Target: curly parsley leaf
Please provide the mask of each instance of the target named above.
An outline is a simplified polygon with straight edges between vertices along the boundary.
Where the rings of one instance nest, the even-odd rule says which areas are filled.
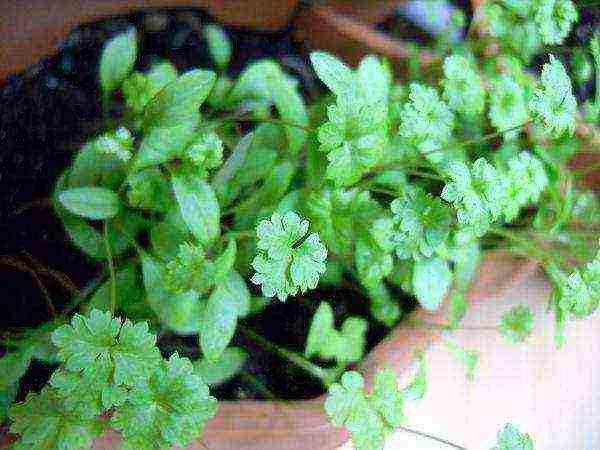
[[[570,32],[573,25],[578,19],[577,9],[571,0],[541,0],[536,3],[536,10],[534,18],[543,42],[545,45],[554,45],[561,44],[566,38]]]
[[[363,319],[358,317],[350,317],[345,320],[340,331],[335,329],[333,311],[328,302],[321,302],[313,317],[306,342],[305,352],[305,356],[309,358],[317,356],[325,360],[330,360],[334,359],[341,365],[360,361],[363,355],[366,343],[367,322]]]
[[[428,193],[418,186],[408,186],[399,197],[391,203],[391,210],[393,214],[393,228],[391,236],[391,242],[399,259],[405,259],[412,258],[416,259],[432,257],[438,248],[445,244],[450,232],[451,216],[450,208],[444,202]],[[375,231],[379,236],[385,236],[385,233],[380,234]]]
[[[59,327],[52,335],[52,341],[58,349],[58,358],[65,363],[65,368],[70,371],[80,371],[84,377],[90,380],[97,380],[99,384],[131,385],[148,376],[153,371],[160,360],[160,354],[155,345],[157,337],[149,333],[147,322],[134,324],[127,320],[123,321],[118,318],[113,318],[110,313],[93,310],[87,317],[76,314],[70,324]]]
[[[435,310],[439,308],[444,298],[448,292],[452,282],[452,274],[447,262],[437,256],[436,258],[422,259],[415,262],[412,280],[413,289],[418,301],[425,310]]]
[[[140,383],[131,390],[126,402],[117,410],[111,420],[111,425],[121,431],[124,442],[123,449],[130,450],[168,448],[175,446],[185,447],[201,434],[205,425],[216,414],[217,400],[210,396],[208,387],[199,375],[195,373],[192,363],[186,358],[180,358],[176,352],[166,362],[162,363],[145,383]]]
[[[499,326],[499,330],[509,342],[517,343],[524,342],[526,338],[530,335],[533,327],[533,313],[530,308],[523,305],[519,305],[514,307],[503,315]]]
[[[73,414],[71,410],[52,388],[46,387],[38,394],[29,393],[24,402],[13,405],[10,412],[11,423],[11,432],[20,435],[19,441],[12,446],[16,450],[26,450],[34,448],[56,450],[68,449],[73,450],[87,450],[91,448],[94,439],[100,437],[103,431],[103,424],[99,418],[90,416],[86,414]]]
[[[498,432],[498,440],[495,446],[490,450],[534,450],[533,442],[530,435],[521,433],[513,424],[506,424],[502,430]]]
[[[566,133],[573,135],[575,128],[575,121],[577,110],[577,102],[573,94],[572,85],[571,81],[562,63],[552,55],[550,55],[550,61],[543,65],[541,77],[542,86],[534,91],[534,96],[529,104],[534,119],[545,126],[551,136],[557,138]]]
[[[444,90],[443,95],[448,104],[453,110],[466,116],[472,117],[483,113],[485,102],[485,92],[481,78],[469,60],[463,56],[459,55],[451,55],[445,59],[443,67],[444,77],[441,82]]]
[[[356,450],[383,450],[386,436],[402,423],[404,418],[403,411],[403,401],[401,392],[398,388],[396,377],[393,371],[385,369],[376,374],[373,391],[369,396],[364,390],[364,380],[359,373],[352,371],[344,373],[341,379],[341,383],[334,383],[329,389],[327,398],[325,402],[325,410],[334,426],[344,426],[348,431]]]
[[[434,151],[449,142],[454,126],[454,115],[447,105],[440,99],[437,91],[433,88],[421,85],[413,82],[410,86],[409,102],[405,104],[401,114],[401,123],[398,131],[400,135],[410,140],[413,144],[417,145],[420,151],[425,153]]]
[[[304,292],[309,289],[314,289],[318,282],[320,274],[324,273],[326,269],[325,260],[328,252],[316,233],[310,234],[303,242],[299,242],[307,233],[309,225],[308,221],[301,219],[294,211],[289,211],[282,216],[275,212],[269,220],[262,220],[257,227],[258,244],[257,242],[258,253],[251,264],[256,271],[252,279],[253,283],[261,285],[263,294],[267,297],[277,296],[281,301],[285,301],[289,295],[294,295],[299,291]]]

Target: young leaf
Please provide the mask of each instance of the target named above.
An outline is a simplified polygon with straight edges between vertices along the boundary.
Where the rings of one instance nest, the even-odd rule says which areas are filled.
[[[363,356],[366,340],[367,323],[364,319],[357,317],[350,317],[346,319],[339,331],[334,328],[334,320],[333,311],[327,302],[321,302],[313,317],[306,342],[305,352],[305,356],[309,358],[317,356],[325,360],[335,359],[339,364],[344,365],[354,362],[358,362]]]
[[[498,432],[498,440],[496,445],[490,450],[533,450],[534,448],[533,442],[530,435],[521,433],[513,424],[506,424],[503,429]]]
[[[388,327],[392,327],[397,322],[401,315],[400,307],[397,301],[392,296],[389,289],[384,282],[383,282],[367,289],[368,294],[371,301],[370,312],[374,318]]]
[[[219,237],[221,229],[220,226],[220,208],[215,194],[211,186],[205,181],[197,177],[189,175],[173,175],[172,180],[173,189],[183,218],[190,231],[199,242],[204,245],[210,245]]]
[[[409,399],[416,400],[421,399],[425,396],[428,387],[427,378],[427,367],[425,355],[422,351],[417,352],[418,364],[418,369],[410,384],[402,390],[402,395],[404,399]]]
[[[327,251],[325,247],[319,240],[318,234],[314,233],[308,236],[303,242],[299,243],[308,230],[308,221],[300,219],[298,215],[292,211],[288,211],[283,217],[275,212],[269,220],[263,220],[257,225],[258,246],[259,252],[251,264],[256,271],[252,279],[253,283],[262,285],[262,292],[267,297],[277,296],[281,301],[285,301],[288,295],[295,295],[299,289],[304,292],[308,289],[314,289],[318,283],[319,275],[325,272],[326,267],[324,262],[327,256]]]
[[[248,313],[249,307],[250,294],[242,278],[236,272],[231,272],[229,279],[222,285],[218,285],[213,291],[210,296],[203,316],[202,327],[200,334],[200,345],[205,356],[210,363],[217,363],[235,333],[238,318]]]
[[[93,187],[72,188],[63,191],[58,194],[58,199],[67,210],[76,215],[94,220],[101,220],[111,218],[118,214],[120,207],[120,202],[116,193],[108,189],[99,187]]]
[[[210,24],[204,27],[204,35],[207,42],[210,54],[219,69],[223,70],[227,68],[231,57],[232,47],[230,40],[224,30],[220,27],[214,24]]]
[[[160,127],[167,128],[178,125],[183,121],[188,121],[197,114],[200,106],[207,97],[215,82],[216,76],[213,72],[200,69],[194,69],[183,74],[176,80],[168,84],[149,101],[144,110],[143,129],[148,130],[154,127]]]
[[[535,119],[547,128],[551,136],[557,138],[566,133],[573,135],[575,128],[575,118],[577,111],[577,102],[573,94],[571,81],[562,63],[552,55],[550,55],[550,61],[543,66],[541,75],[542,87],[534,92],[534,98],[530,101],[529,105]]]
[[[235,347],[230,347],[225,349],[218,361],[214,364],[205,358],[193,362],[195,371],[210,387],[218,386],[228,381],[237,375],[243,368],[248,358],[248,354],[242,349]]]
[[[155,345],[157,337],[149,333],[147,323],[141,322],[135,325],[128,320],[123,322],[118,318],[113,318],[110,313],[93,310],[87,317],[76,314],[69,325],[64,325],[55,330],[52,336],[52,342],[59,348],[58,356],[65,364],[66,369],[72,371],[80,371],[86,379],[97,379],[106,384],[111,380],[116,385],[126,384],[134,385],[155,370],[161,355]]]
[[[364,393],[364,380],[359,373],[352,371],[343,374],[340,384],[335,383],[330,386],[325,404],[325,410],[331,421],[336,426],[344,426],[348,431],[356,450],[382,450],[387,435],[400,425],[403,419],[403,403],[401,393],[397,386],[396,376],[392,371],[382,370],[376,374],[372,395]]]
[[[525,340],[531,333],[533,325],[533,314],[530,308],[522,305],[514,307],[503,315],[499,327],[500,332],[511,342],[516,343],[524,342]]]
[[[172,126],[166,127],[159,126],[151,129],[144,137],[141,142],[139,150],[135,157],[133,165],[133,169],[140,170],[154,165],[158,165],[174,159],[184,154],[187,147],[194,135],[194,128],[200,116],[192,114],[188,120],[184,120]]]
[[[354,258],[360,281],[367,287],[372,287],[381,282],[384,278],[390,274],[393,268],[393,259],[391,254],[382,250],[379,246],[374,243],[372,239],[364,239],[360,238],[356,241]]]
[[[438,257],[420,260],[415,263],[412,281],[414,291],[418,301],[424,309],[432,311],[438,309],[449,290],[452,280],[452,274],[447,263],[442,259]]]
[[[186,358],[180,358],[176,351],[169,359],[158,367],[146,383],[138,383],[130,392],[126,403],[118,408],[111,420],[111,425],[122,433],[125,449],[147,449],[179,447],[187,447],[192,441],[200,436],[207,422],[214,417],[217,407],[217,400],[210,396],[208,387],[199,375],[195,373],[191,362]]]
[[[445,59],[443,68],[444,74],[444,78],[441,83],[444,89],[444,97],[452,109],[464,115],[472,117],[482,114],[485,106],[485,92],[481,78],[469,60],[463,56],[459,55],[451,55]]]
[[[312,65],[317,75],[326,86],[336,95],[344,95],[353,91],[355,75],[351,69],[346,66],[343,62],[328,53],[322,52],[312,52],[310,55]]]
[[[30,351],[14,351],[4,355],[0,360],[0,391],[7,392],[15,386],[18,388],[18,383],[21,378],[29,368],[31,362],[32,356]]]
[[[410,86],[410,101],[405,104],[401,114],[402,121],[398,131],[400,135],[408,139],[418,147],[420,151],[425,153],[432,152],[446,144],[451,137],[454,126],[454,115],[445,103],[440,99],[437,91],[433,88],[421,85],[413,82]]]
[[[100,61],[100,65],[99,74],[101,87],[105,95],[109,94],[118,88],[127,77],[133,68],[137,55],[137,34],[134,27],[125,32],[111,39],[104,47]]]
[[[64,400],[58,397],[53,389],[47,386],[38,394],[29,393],[25,401],[14,405],[10,410],[11,432],[20,435],[20,439],[11,447],[16,450],[43,449],[54,449],[87,450],[91,448],[94,439],[100,437],[103,431],[103,425],[99,417],[91,417],[86,414],[75,414],[65,405]]]

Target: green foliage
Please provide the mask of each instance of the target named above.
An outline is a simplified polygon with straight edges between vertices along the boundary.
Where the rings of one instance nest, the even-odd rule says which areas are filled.
[[[424,352],[417,352],[416,354],[418,365],[417,371],[409,385],[402,390],[403,399],[414,400],[422,399],[426,395],[428,387],[427,376],[427,365]]]
[[[594,313],[597,309],[600,302],[600,250],[594,259],[590,262],[582,269],[577,268],[567,277],[561,277],[562,282],[559,287],[560,297],[558,302],[558,306],[563,313],[572,316],[577,319],[586,317]]]
[[[529,118],[524,96],[524,90],[511,76],[505,74],[492,81],[493,85],[490,95],[490,105],[489,116],[492,124],[497,130],[502,131],[517,127],[525,123]],[[514,137],[518,132],[514,131],[507,134],[507,137]]]
[[[405,104],[401,114],[401,123],[399,129],[399,134],[408,139],[419,148],[420,152],[427,153],[436,150],[448,143],[454,128],[454,115],[446,104],[439,98],[439,94],[435,89],[412,82],[410,86],[409,102]]]
[[[452,282],[452,274],[446,261],[438,257],[434,257],[416,261],[413,272],[412,283],[415,294],[421,306],[427,310],[435,310],[439,308],[447,293]]]
[[[88,316],[75,315],[70,323],[58,327],[51,336],[58,349],[58,356],[62,364],[53,374],[48,385],[38,394],[29,393],[25,402],[15,404],[10,411],[11,432],[21,434],[14,448],[75,449],[91,449],[95,438],[99,437],[109,425],[100,416],[110,410],[113,414],[109,424],[122,432],[124,449],[156,449],[177,445],[186,446],[201,433],[205,423],[213,417],[216,411],[216,400],[209,395],[208,387],[195,371],[190,361],[175,354],[167,361],[163,360],[156,345],[156,337],[148,332],[147,322],[134,324],[128,320],[123,321],[107,312],[92,310]]]
[[[337,426],[343,426],[347,429],[356,450],[375,450],[383,448],[385,437],[401,424],[404,418],[402,394],[397,385],[396,375],[390,370],[381,370],[376,375],[372,394],[367,394],[364,390],[364,380],[359,373],[352,371],[343,373],[340,384],[334,383],[329,389],[327,398],[325,402],[325,409],[332,423]]]
[[[119,88],[121,84],[129,74],[133,68],[137,55],[137,34],[135,28],[132,28],[124,33],[119,35],[108,41],[103,50],[100,62],[99,75],[101,88],[106,96]]]
[[[502,430],[498,432],[498,443],[490,450],[534,450],[533,442],[530,435],[521,433],[513,424],[506,424]]]
[[[445,244],[450,232],[451,216],[450,208],[438,198],[433,196],[417,186],[408,186],[399,197],[391,203],[391,209],[393,216],[390,226],[391,233],[386,233],[379,227],[386,226],[380,221],[377,227],[373,229],[374,238],[381,242],[389,234],[388,240],[393,247],[399,259],[412,258],[416,259],[432,257],[439,248]]]
[[[242,349],[235,347],[228,347],[221,355],[218,361],[214,363],[205,358],[193,362],[196,373],[210,386],[218,386],[228,381],[240,372],[248,359],[248,354]]]
[[[94,220],[99,220],[112,218],[118,214],[120,207],[120,202],[118,196],[112,191],[108,189],[97,187],[82,187],[80,188],[72,188],[59,193],[58,197],[63,206],[72,213],[82,217]]]
[[[329,360],[335,359],[338,364],[343,366],[347,364],[360,361],[363,356],[366,343],[367,322],[363,319],[358,317],[350,317],[345,320],[340,330],[336,330],[334,326],[334,317],[332,307],[326,302],[321,302],[313,317],[306,342],[305,355],[308,359],[317,355],[320,359]]]
[[[534,92],[534,96],[529,105],[535,119],[544,124],[549,133],[554,137],[559,137],[565,133],[572,135],[575,130],[575,120],[577,104],[573,94],[571,81],[562,63],[552,55],[550,55],[550,61],[544,65],[541,76],[542,86]]]
[[[577,10],[571,0],[541,0],[536,3],[535,21],[544,44],[549,45],[559,44],[563,42],[568,35],[573,25],[578,19]]]
[[[481,115],[484,109],[485,92],[481,78],[468,59],[463,56],[457,55],[451,55],[445,59],[443,69],[444,73],[444,77],[441,82],[444,90],[444,97],[448,104],[453,110],[466,116],[472,116]]]
[[[301,219],[294,211],[288,211],[284,216],[274,213],[269,220],[263,220],[257,226],[256,231],[258,238],[257,248],[258,252],[251,265],[257,271],[252,278],[253,283],[261,285],[263,294],[267,297],[277,296],[281,301],[285,301],[289,295],[294,295],[299,291],[304,292],[309,289],[314,289],[318,283],[319,275],[325,272],[326,268],[324,262],[328,252],[316,233],[311,234],[302,241],[308,230],[309,222]]]
[[[205,425],[216,413],[217,401],[209,395],[208,387],[199,375],[195,373],[193,366],[187,358],[180,358],[176,352],[167,361],[163,361],[145,381],[140,382],[129,391],[127,400],[115,413],[110,422],[113,427],[120,431],[124,439],[124,449],[146,449],[169,448],[175,445],[183,447],[188,446],[202,431]]]
[[[525,342],[525,340],[531,333],[533,325],[533,314],[529,307],[521,305],[512,308],[502,316],[499,330],[505,337],[509,341],[515,343]]]
[[[226,69],[230,61],[232,52],[232,46],[228,37],[222,28],[214,24],[204,27],[204,34],[208,44],[210,54],[218,68],[222,70]]]

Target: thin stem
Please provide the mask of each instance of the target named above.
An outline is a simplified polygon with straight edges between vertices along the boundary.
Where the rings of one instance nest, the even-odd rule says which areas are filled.
[[[417,170],[413,170],[411,169],[406,172],[410,175],[417,176],[423,178],[439,181],[444,181],[444,178],[440,176],[430,173]]]
[[[494,227],[489,230],[497,235],[521,245],[524,250],[527,250],[528,254],[543,264],[556,263],[554,255],[544,250],[533,241],[521,237],[516,233],[507,229],[498,227]]]
[[[116,308],[116,276],[112,254],[110,247],[109,237],[108,232],[108,221],[105,220],[103,224],[103,233],[104,241],[109,269],[111,281],[110,298],[110,311],[113,316]]]
[[[451,442],[442,438],[423,432],[402,426],[398,426],[398,429],[413,434],[438,442],[459,450],[467,450],[467,448]]]
[[[296,353],[280,347],[267,340],[253,331],[241,325],[238,325],[238,329],[253,341],[261,346],[266,350],[294,364],[303,369],[314,377],[320,380],[326,388],[328,387],[333,381],[331,376],[322,368],[312,363],[303,357]]]
[[[256,389],[260,391],[262,395],[266,398],[271,401],[275,401],[279,402],[280,400],[275,394],[271,392],[265,384],[252,374],[246,371],[241,371],[241,377],[245,379],[248,383],[254,385]]]
[[[481,138],[468,140],[463,142],[456,143],[452,143],[448,145],[435,149],[426,152],[422,152],[423,155],[427,155],[435,153],[457,147],[463,147],[473,145],[480,143],[485,142],[494,138],[502,135],[506,133],[520,129],[532,122],[529,120],[522,124],[492,133],[485,135]]]
[[[264,119],[266,118],[254,118],[250,117],[246,118],[242,117],[236,121],[246,121],[264,123],[269,123],[281,125],[285,126],[289,126],[300,129],[309,133],[317,131],[311,127],[290,122],[280,119],[270,118]]]

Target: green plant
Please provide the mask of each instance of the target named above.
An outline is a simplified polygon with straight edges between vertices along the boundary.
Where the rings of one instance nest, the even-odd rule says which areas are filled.
[[[0,397],[3,415],[15,398],[17,384],[33,358],[60,363],[46,387],[10,408],[11,430],[21,436],[15,448],[84,449],[108,426],[121,430],[125,449],[149,449],[185,445],[200,436],[205,423],[215,414],[217,403],[207,389],[233,376],[247,357],[242,350],[229,347],[241,319],[260,313],[269,301],[289,301],[318,286],[350,285],[369,297],[372,317],[390,327],[401,315],[392,287],[415,297],[423,308],[436,310],[452,290],[448,330],[458,327],[467,307],[465,296],[483,250],[497,246],[541,262],[555,288],[550,307],[557,321],[557,344],[562,343],[565,321],[592,315],[600,301],[600,258],[588,246],[600,214],[596,198],[584,189],[580,172],[567,169],[567,162],[584,141],[569,77],[560,60],[550,55],[539,80],[525,70],[522,60],[545,45],[563,41],[577,15],[570,0],[500,1],[489,3],[482,16],[505,51],[492,57],[467,40],[442,61],[440,86],[396,81],[388,62],[372,55],[363,59],[355,71],[328,53],[311,53],[312,66],[332,95],[307,106],[294,79],[272,60],[254,62],[234,81],[225,74],[233,50],[223,31],[213,25],[205,30],[218,73],[198,68],[181,74],[168,62],[158,62],[145,73],[133,72],[137,49],[134,29],[111,40],[105,48],[99,68],[105,109],[121,92],[125,108],[122,117],[108,117],[106,132],[86,143],[57,184],[53,205],[74,245],[91,259],[106,261],[107,279],[88,297],[76,297],[67,311],[37,330],[5,337],[2,344],[11,349],[0,361]],[[386,435],[403,424],[402,402],[423,397],[427,392],[426,360],[418,355],[419,369],[412,383],[401,391],[391,370],[378,373],[372,394],[364,393],[362,376],[345,368],[363,358],[367,321],[351,316],[337,330],[330,302],[322,301],[313,316],[304,356],[281,348],[244,327],[242,331],[259,345],[298,366],[330,388],[325,410],[334,424],[346,427],[358,449],[381,449]],[[203,357],[193,363],[175,353],[164,360],[156,346],[156,333],[162,330],[197,337]],[[532,330],[533,315],[522,306],[506,312],[497,328],[510,341],[522,342]],[[468,379],[474,376],[479,354],[446,341],[447,349],[464,362]],[[498,449],[533,448],[508,426],[499,438]],[[591,43],[597,71],[599,62],[598,38]],[[322,368],[314,359],[334,362],[334,367]],[[242,134],[240,123],[253,128]],[[83,314],[68,315],[78,307]]]

